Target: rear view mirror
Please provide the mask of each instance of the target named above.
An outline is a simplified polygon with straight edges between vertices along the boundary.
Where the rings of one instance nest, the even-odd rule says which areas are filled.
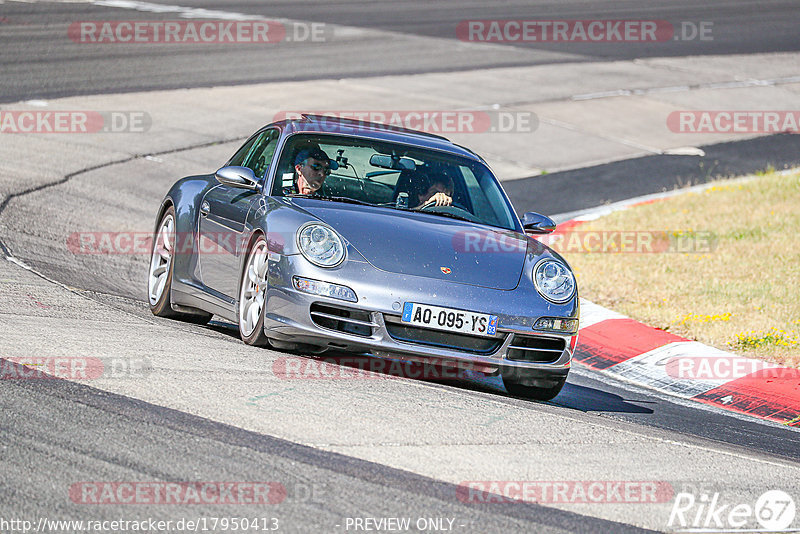
[[[556,228],[556,223],[548,217],[534,212],[528,212],[523,215],[522,222],[525,233],[540,234],[548,234],[553,232]]]
[[[373,154],[370,159],[370,163],[372,166],[381,168],[401,171],[405,170],[412,171],[416,169],[416,163],[410,158],[391,155]]]

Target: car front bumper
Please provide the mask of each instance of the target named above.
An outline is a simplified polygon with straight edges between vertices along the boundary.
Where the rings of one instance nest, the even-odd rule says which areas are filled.
[[[535,331],[531,328],[539,317],[548,316],[578,318],[577,298],[563,305],[552,304],[541,298],[530,283],[530,290],[522,286],[510,291],[487,288],[380,271],[367,262],[350,260],[334,270],[315,267],[298,254],[285,256],[270,254],[267,302],[264,324],[265,334],[274,340],[356,352],[367,352],[376,356],[423,362],[442,360],[484,373],[518,372],[524,375],[567,376],[578,335]],[[416,302],[497,315],[499,319],[496,338],[497,346],[488,351],[463,350],[400,339],[390,331],[393,324],[399,324],[403,302]],[[312,305],[349,310],[360,317],[352,321],[362,324],[363,331],[360,335],[320,325],[312,314]],[[554,342],[562,341],[563,349],[552,354],[552,361],[543,362],[509,359],[521,339],[538,338]],[[291,283],[294,276],[343,285],[353,290],[359,298],[357,303],[301,292]]]

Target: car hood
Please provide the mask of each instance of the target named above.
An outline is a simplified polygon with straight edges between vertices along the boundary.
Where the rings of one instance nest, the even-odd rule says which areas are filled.
[[[494,230],[484,226],[435,215],[315,200],[296,199],[298,205],[335,229],[374,267],[387,272],[419,276],[509,291],[517,286],[524,267],[528,240],[524,235],[508,230]]]

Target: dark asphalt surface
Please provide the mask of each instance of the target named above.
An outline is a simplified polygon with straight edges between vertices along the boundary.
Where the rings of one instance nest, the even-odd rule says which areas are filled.
[[[416,517],[456,517],[470,527],[467,531],[546,531],[550,528],[584,532],[619,531],[618,526],[577,515],[526,506],[476,508],[447,500],[455,491],[453,486],[391,468],[289,443],[76,384],[53,381],[5,381],[0,381],[0,403],[5,417],[0,425],[4,472],[0,498],[0,516],[32,517],[47,509],[64,519],[136,518],[139,511],[120,505],[88,508],[71,504],[65,496],[69,484],[87,480],[238,480],[255,477],[278,481],[290,488],[321,480],[337,497],[326,496],[323,503],[289,501],[276,507],[273,515],[286,520],[287,531],[304,531],[354,516],[391,517],[404,513]],[[561,394],[551,403],[559,407],[596,416],[610,423],[630,424],[640,432],[726,449],[740,455],[800,461],[800,442],[789,429],[687,405],[649,391],[575,369]],[[133,256],[108,258],[80,257],[98,264],[64,268],[75,256],[48,263],[30,262],[50,276],[74,286],[102,292],[89,296],[124,312],[149,317],[147,306],[132,294],[122,299],[110,284],[114,281],[138,280],[147,260]],[[774,143],[761,139],[704,147],[705,152],[725,162],[725,174],[796,162],[796,136],[778,136]],[[609,201],[625,197],[620,173],[614,180],[614,165],[624,166],[624,176],[639,176],[643,180],[635,186],[638,195],[676,186],[700,167],[696,157],[689,170],[656,172],[658,160],[677,161],[684,157],[658,156],[613,164],[603,185]],[[527,410],[543,410],[542,404],[507,396],[492,379],[480,383],[436,384],[427,385],[502,402]],[[506,183],[520,188],[511,195],[521,210],[526,198],[538,199],[529,207],[540,210],[543,196],[551,189],[548,176]],[[42,233],[38,222],[27,219],[10,238],[12,249],[27,261]],[[60,185],[16,198],[0,215],[7,222],[13,221],[17,209],[25,209],[27,196],[35,197],[34,205],[46,205],[65,200]],[[220,515],[220,507],[147,507],[147,515],[167,519]],[[172,322],[175,330],[191,330],[241,343],[233,325],[213,324],[206,328]],[[596,191],[590,185],[599,172],[590,168],[561,177],[573,184],[572,190]],[[576,195],[571,202],[550,205],[548,213],[581,209],[598,201]],[[233,517],[249,511],[225,506],[224,513]],[[769,153],[766,148],[781,143],[786,150]],[[104,276],[85,277],[85,272],[105,272]],[[760,154],[764,159],[748,158],[746,154]],[[236,435],[234,444],[223,436]],[[122,174],[113,180],[127,181]]]
[[[514,0],[498,4],[481,0],[438,2],[414,0],[386,3],[367,0],[308,2],[240,0],[223,2],[186,0],[153,3],[219,10],[276,19],[283,18],[437,39],[422,47],[409,46],[409,42],[391,33],[374,36],[335,34],[331,28],[322,25],[323,41],[283,41],[272,44],[94,44],[71,41],[68,32],[71,23],[86,21],[152,21],[179,20],[179,15],[99,6],[89,3],[0,3],[0,69],[3,73],[0,103],[62,96],[292,80],[446,71],[578,61],[602,61],[652,57],[794,51],[800,46],[797,36],[800,12],[795,0],[677,1],[663,3],[616,0],[601,2],[585,0],[549,1]],[[461,20],[662,20],[677,28],[675,38],[660,42],[600,42],[468,44],[460,41],[456,30]],[[692,25],[710,24],[710,40],[687,39]],[[289,25],[289,35],[305,33]]]
[[[630,526],[527,503],[463,503],[456,497],[457,486],[377,464],[250,432],[195,416],[61,380],[1,380],[0,391],[3,478],[0,483],[0,518],[32,521],[35,526],[42,516],[52,520],[173,520],[221,517],[256,518],[277,518],[280,532],[326,532],[345,531],[347,517],[453,518],[453,530],[464,532],[646,532]],[[158,505],[84,504],[70,488],[75,484],[106,481],[143,482],[213,482],[242,481],[281,484],[286,497],[271,504],[162,504]],[[79,529],[62,528],[59,532],[71,532]]]
[[[766,424],[750,417],[741,417],[718,411],[703,410],[691,401],[679,403],[672,397],[630,384],[620,382],[611,377],[604,377],[578,364],[569,376],[568,381],[560,393],[551,403],[558,406],[664,431],[682,439],[708,441],[742,451],[794,461],[800,461],[800,439],[794,439],[786,428],[773,424]],[[454,382],[427,382],[433,387],[452,388],[477,394],[490,393],[496,401],[499,394],[504,396],[503,401],[527,409],[537,410],[540,404],[524,399],[512,397],[506,393],[499,378],[489,378],[481,380]],[[214,323],[218,332],[226,333],[235,341],[239,341],[237,325],[221,322]],[[352,360],[352,356],[342,352],[341,356],[344,361]],[[322,358],[336,357],[336,353],[326,353]],[[577,351],[581,351],[579,342]]]
[[[733,447],[739,450],[747,450],[749,454],[762,454],[800,462],[800,439],[783,428],[776,425],[766,425],[748,417],[737,417],[716,412],[704,412],[687,400],[688,406],[677,403],[667,397],[654,395],[653,391],[627,384],[621,384],[613,379],[601,380],[591,371],[578,371],[571,374],[565,387],[553,402],[558,405],[588,412],[594,412],[614,419],[657,428],[671,432],[676,436],[690,436]]]
[[[739,176],[772,168],[779,170],[800,166],[800,135],[780,134],[747,140],[702,146],[705,156],[653,155],[568,171],[503,182],[503,186],[519,213],[531,211],[553,215],[586,209],[639,196],[673,190],[677,188],[705,183],[716,179]],[[565,196],[565,190],[573,193]]]
[[[72,95],[274,81],[441,71],[572,61],[599,61],[639,57],[795,51],[800,47],[797,30],[800,14],[796,1],[671,2],[667,5],[629,1],[505,2],[374,2],[365,0],[344,2],[181,1],[181,5],[390,31],[457,42],[456,25],[464,19],[661,19],[672,23],[713,21],[713,41],[669,41],[664,43],[503,45],[490,47],[466,47],[457,57],[412,48],[401,56],[392,40],[347,38],[324,43],[283,43],[275,45],[204,45],[119,47],[73,43],[66,34],[70,23],[83,20],[175,20],[177,15],[116,9],[89,4],[0,3],[0,103]],[[626,532],[629,527],[552,509],[528,505],[465,506],[454,499],[454,486],[409,473],[257,434],[65,381],[0,381],[2,476],[0,483],[0,516],[36,519],[45,509],[63,519],[109,519],[152,515],[163,519],[222,515],[219,507],[178,506],[132,510],[123,506],[88,507],[69,502],[68,485],[87,480],[265,480],[282,482],[290,492],[285,503],[255,515],[291,519],[282,531],[334,531],[336,523],[349,516],[385,516],[453,517],[477,531],[576,532]],[[704,147],[707,156],[655,156],[504,183],[519,211],[567,212],[726,175],[800,163],[800,136],[783,136]],[[714,442],[749,455],[800,460],[800,440],[787,429],[685,406],[636,388],[607,382],[575,372],[554,404],[675,435],[676,439]],[[30,243],[40,240],[34,224],[11,239],[12,250],[24,258]],[[79,287],[86,287],[79,274],[58,272],[57,263],[38,266],[54,278]],[[323,481],[323,499],[298,497],[312,481]],[[434,387],[458,387],[467,395],[484,395],[491,387],[430,384]],[[135,313],[149,313],[141,302],[109,299]],[[492,393],[505,401],[536,411],[541,405]],[[248,507],[224,508],[227,516],[254,516]],[[558,189],[575,191],[571,197],[554,192]],[[176,323],[175,328],[197,328]]]

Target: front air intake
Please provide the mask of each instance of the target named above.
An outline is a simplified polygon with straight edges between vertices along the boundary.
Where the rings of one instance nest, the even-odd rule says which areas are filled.
[[[557,361],[566,347],[566,343],[564,339],[539,336],[529,336],[515,335],[508,348],[507,359],[514,361],[522,361],[536,363],[551,363]]]
[[[370,313],[365,311],[352,309],[328,304],[317,303],[313,303],[310,308],[310,313],[312,321],[318,326],[324,328],[358,336],[371,337],[378,325],[372,322]]]

